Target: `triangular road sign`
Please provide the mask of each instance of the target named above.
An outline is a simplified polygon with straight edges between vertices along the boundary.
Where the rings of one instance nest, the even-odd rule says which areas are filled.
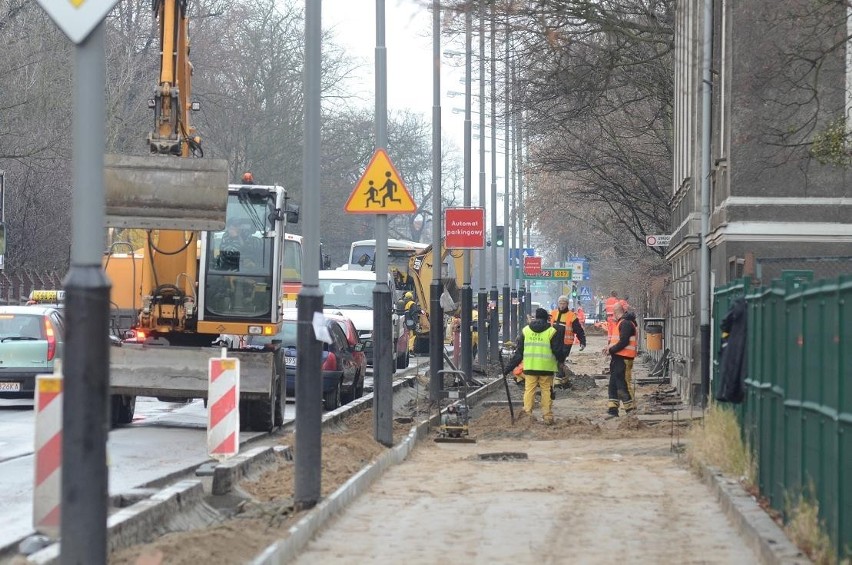
[[[102,21],[112,9],[118,0],[35,0],[39,4],[64,33],[76,44],[82,43],[96,26]]]
[[[417,207],[397,171],[393,165],[384,149],[377,149],[365,171],[350,196],[344,208],[345,212],[353,214],[409,214],[416,211]]]

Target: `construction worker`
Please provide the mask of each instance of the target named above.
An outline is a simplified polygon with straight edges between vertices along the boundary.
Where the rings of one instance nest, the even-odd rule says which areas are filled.
[[[562,326],[564,334],[564,344],[566,347],[566,359],[570,354],[571,348],[575,341],[575,335],[579,340],[581,352],[585,348],[586,344],[586,338],[584,329],[577,316],[569,307],[569,300],[567,296],[562,295],[557,298],[557,308],[550,312],[550,320],[553,327]]]
[[[404,323],[405,327],[409,332],[408,350],[412,352],[416,338],[416,333],[417,324],[421,310],[414,299],[414,294],[410,291],[406,291],[403,296],[397,304],[403,303],[400,315],[404,315]]]
[[[616,291],[612,291],[610,297],[606,299],[605,305],[607,328],[608,334],[612,332],[612,327],[614,319],[614,306],[620,302],[617,296]]]
[[[582,306],[578,306],[576,310],[576,314],[582,328],[585,329],[586,315]],[[579,336],[575,333],[574,342],[575,346],[580,344]]]
[[[629,359],[632,368],[632,360],[637,356],[637,340],[638,332],[635,324],[630,320],[625,318],[622,305],[618,302],[613,309],[614,322],[612,326],[614,330],[610,332],[608,345],[604,348],[603,353],[610,356],[610,372],[608,392],[608,403],[607,418],[619,417],[619,401],[629,416],[635,409],[635,401],[627,382],[627,360]]]
[[[524,413],[532,416],[536,387],[541,388],[541,405],[543,421],[548,425],[553,424],[551,389],[553,384],[554,375],[565,360],[564,332],[561,326],[554,327],[550,324],[547,310],[538,308],[532,321],[524,327],[517,341],[515,352],[504,369],[505,377],[522,363],[525,383],[524,400]]]

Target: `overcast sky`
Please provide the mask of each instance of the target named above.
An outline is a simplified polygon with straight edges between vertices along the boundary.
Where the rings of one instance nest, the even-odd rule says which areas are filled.
[[[388,61],[388,107],[390,111],[411,110],[431,122],[433,102],[432,29],[431,0],[385,0],[385,39]],[[349,88],[360,97],[365,108],[373,109],[374,93],[376,26],[376,0],[322,0],[322,26],[334,34],[336,43],[344,47],[349,55],[363,64],[360,80],[353,80]],[[460,160],[463,147],[464,95],[453,96],[449,93],[464,91],[464,74],[463,59],[444,56],[442,60],[441,79],[442,139],[456,146]],[[453,43],[442,37],[442,52],[453,51],[460,52],[464,49],[463,38]],[[479,139],[472,139],[472,156],[474,177],[478,176],[479,160]],[[502,192],[503,157],[501,152],[498,156],[498,192]],[[473,205],[478,203],[478,177],[473,182]],[[486,171],[490,185],[490,153],[486,153]],[[475,129],[478,121],[478,114],[474,113],[472,117]],[[477,111],[478,101],[473,97],[473,111]],[[502,130],[498,130],[499,143],[502,147]],[[478,48],[478,38],[474,35],[474,49]],[[497,213],[502,217],[502,200]],[[474,94],[478,92],[478,84],[474,81]],[[490,141],[485,149],[490,152]],[[474,61],[474,74],[478,63]]]

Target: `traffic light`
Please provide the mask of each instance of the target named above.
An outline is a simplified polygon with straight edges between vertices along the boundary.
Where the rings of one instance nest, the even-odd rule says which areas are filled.
[[[498,247],[504,247],[505,243],[505,226],[495,226],[495,245]]]
[[[576,283],[572,283],[571,297],[575,298],[578,296],[577,287]]]

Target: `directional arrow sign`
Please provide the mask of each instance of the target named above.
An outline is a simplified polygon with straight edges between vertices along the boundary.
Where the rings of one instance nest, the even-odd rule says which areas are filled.
[[[70,40],[76,44],[82,43],[96,26],[102,21],[119,0],[35,0],[63,32],[67,35]]]

